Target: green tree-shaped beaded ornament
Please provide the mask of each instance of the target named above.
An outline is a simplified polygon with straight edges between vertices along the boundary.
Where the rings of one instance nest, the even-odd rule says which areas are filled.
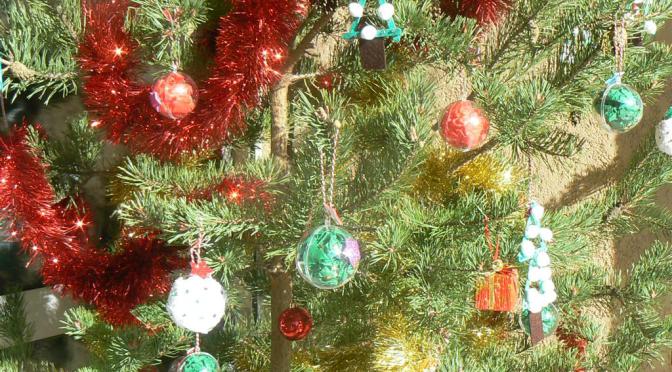
[[[392,16],[394,12],[392,4],[385,0],[379,0],[378,15],[383,21],[387,22],[387,28],[376,30],[375,37],[373,34],[367,35],[367,27],[374,27],[372,26],[368,26],[359,31],[359,26],[363,15],[363,11],[366,7],[367,0],[359,0],[359,2],[354,2],[350,4],[349,8],[354,20],[349,31],[343,35],[344,39],[349,40],[361,38],[370,40],[374,38],[381,38],[390,37],[395,42],[399,42],[403,34],[403,30],[397,26]]]

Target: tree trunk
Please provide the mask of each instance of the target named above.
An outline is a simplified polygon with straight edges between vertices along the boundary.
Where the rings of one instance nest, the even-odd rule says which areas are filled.
[[[288,126],[289,104],[288,100],[289,82],[287,78],[283,78],[274,89],[272,93],[272,116],[271,139],[271,154],[282,164],[287,167],[288,157]]]
[[[273,261],[269,270],[271,289],[271,318],[272,322],[271,337],[271,372],[289,372],[291,368],[292,352],[292,344],[279,331],[279,315],[290,306],[293,298],[292,287],[292,277],[286,270],[282,257],[277,257]],[[272,114],[271,143],[271,155],[287,168],[288,161],[288,121],[289,107],[288,98],[289,82],[284,78],[274,89],[272,93]]]
[[[285,270],[283,260],[278,258],[277,262],[276,271],[270,273],[271,289],[271,314],[272,318],[271,347],[271,372],[289,372],[291,368],[292,352],[292,342],[288,340],[280,333],[279,326],[279,315],[292,304],[292,279],[290,274]]]

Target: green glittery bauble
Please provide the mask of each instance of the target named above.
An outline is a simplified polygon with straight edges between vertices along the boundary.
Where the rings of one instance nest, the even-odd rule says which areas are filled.
[[[360,259],[359,243],[345,230],[336,226],[321,226],[312,231],[300,244],[298,248],[296,264],[299,273],[309,284],[322,289],[334,289],[342,286],[354,277],[358,267]]]
[[[544,336],[546,337],[554,333],[559,323],[559,312],[555,306],[551,304],[543,308],[541,313],[542,321],[542,325]],[[520,319],[520,323],[525,332],[529,335],[530,333],[530,327],[529,310],[524,309],[521,314]]]
[[[628,131],[635,127],[641,121],[643,114],[643,103],[639,94],[633,89],[626,85],[620,84],[615,84],[608,87],[603,94],[599,109],[601,115],[609,127],[616,132],[623,133]]]
[[[179,372],[215,372],[219,371],[219,366],[217,360],[211,355],[207,353],[201,352],[197,352],[188,355],[180,362]]]

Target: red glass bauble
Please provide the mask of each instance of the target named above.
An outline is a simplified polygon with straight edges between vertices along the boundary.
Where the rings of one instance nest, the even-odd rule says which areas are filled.
[[[198,99],[198,88],[192,78],[185,74],[180,72],[171,72],[156,81],[151,89],[150,100],[152,107],[161,115],[168,118],[178,120],[184,118],[195,109]]]
[[[308,310],[300,307],[293,307],[282,312],[279,318],[279,328],[284,337],[294,341],[303,339],[308,335],[312,328],[313,324],[313,320]]]
[[[443,137],[449,145],[461,150],[471,150],[480,147],[488,136],[490,125],[489,121],[482,110],[476,107],[473,102],[465,100],[452,103],[447,109],[441,121],[440,130]]]

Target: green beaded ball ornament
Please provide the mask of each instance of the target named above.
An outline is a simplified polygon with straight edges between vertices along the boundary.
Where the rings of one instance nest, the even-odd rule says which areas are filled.
[[[360,254],[359,243],[345,230],[336,226],[320,226],[311,232],[299,245],[296,262],[297,269],[301,276],[310,284],[321,289],[334,289],[342,286],[353,278],[357,270],[360,260]]]
[[[615,132],[624,133],[634,128],[642,120],[644,107],[641,97],[635,90],[628,86],[623,84],[618,83],[609,86],[604,92],[600,104],[599,111],[606,124]]]
[[[219,372],[219,365],[216,359],[211,355],[207,353],[203,352],[195,352],[184,357],[179,364],[178,372]]]
[[[554,333],[559,323],[559,312],[555,306],[551,304],[543,308],[541,313],[542,323],[543,332],[545,337],[546,337]],[[525,332],[529,335],[530,333],[530,327],[529,310],[525,309],[521,312],[520,321],[521,326]]]

